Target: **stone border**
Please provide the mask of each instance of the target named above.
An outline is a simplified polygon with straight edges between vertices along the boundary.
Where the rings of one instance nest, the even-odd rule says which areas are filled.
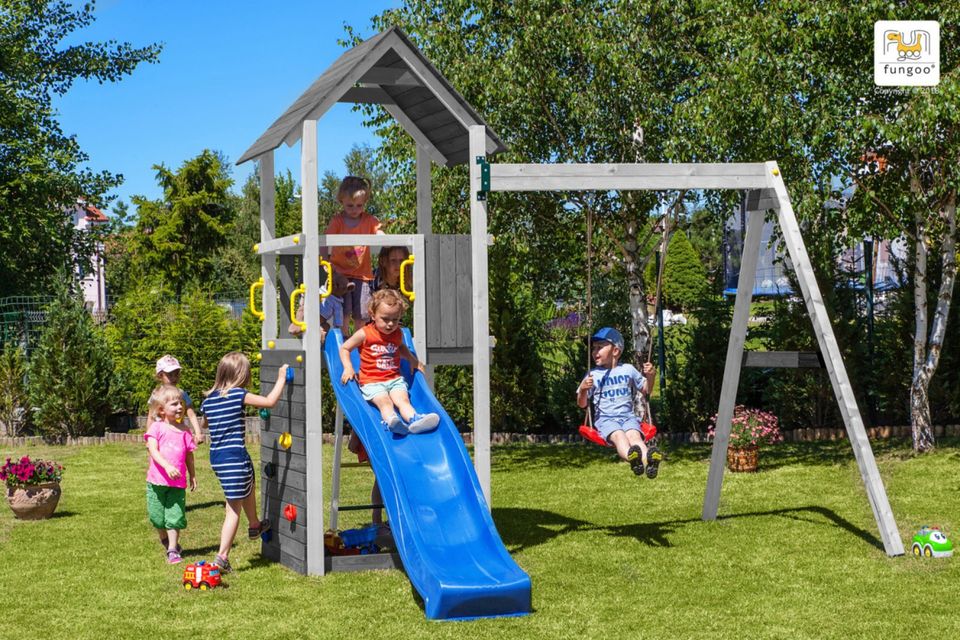
[[[585,441],[577,434],[539,434],[493,433],[491,437],[491,444],[527,443],[536,444],[555,444],[581,443]],[[838,441],[846,439],[845,429],[837,428],[805,428],[784,432],[784,442]],[[102,445],[117,442],[143,442],[143,434],[115,433],[107,433],[101,437],[96,436],[69,438],[61,444],[68,446]],[[870,440],[880,440],[893,438],[906,439],[911,437],[911,426],[887,426],[866,429]],[[47,444],[40,436],[26,436],[14,437],[0,436],[0,447],[7,448],[26,446],[39,446]],[[668,433],[660,437],[673,444],[704,443],[710,442],[704,434],[694,433]],[[251,444],[260,442],[259,417],[247,417],[246,443]],[[960,436],[960,424],[934,426],[934,437]],[[334,435],[330,433],[323,433],[323,442],[329,444],[334,443]],[[472,432],[465,432],[461,434],[466,444],[472,444]]]

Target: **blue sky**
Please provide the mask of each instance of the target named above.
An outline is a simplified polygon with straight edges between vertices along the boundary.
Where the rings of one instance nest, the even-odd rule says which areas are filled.
[[[63,132],[74,135],[90,157],[89,167],[123,174],[125,182],[112,193],[127,201],[132,194],[160,198],[153,165],[162,163],[173,169],[206,148],[221,151],[234,162],[343,51],[336,41],[344,36],[344,23],[350,24],[364,38],[374,35],[369,19],[386,9],[400,5],[399,0],[353,0],[348,3],[293,1],[266,2],[215,0],[192,1],[100,0],[95,9],[96,21],[88,28],[74,33],[70,41],[126,41],[138,47],[157,41],[165,44],[158,64],[142,66],[118,83],[79,82],[57,104]],[[352,112],[350,105],[338,104],[318,122],[320,176],[326,171],[344,174],[342,159],[354,143],[376,143],[372,131],[363,127],[361,114]],[[289,167],[299,183],[299,146],[281,146],[276,153],[277,173]],[[250,161],[232,170],[237,192],[254,167]]]

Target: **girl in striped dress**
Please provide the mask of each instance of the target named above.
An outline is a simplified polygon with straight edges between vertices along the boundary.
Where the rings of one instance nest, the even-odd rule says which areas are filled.
[[[279,368],[276,384],[266,397],[245,391],[251,380],[250,363],[247,357],[239,352],[230,352],[218,362],[214,386],[208,391],[202,405],[205,421],[209,429],[211,465],[220,483],[226,498],[225,520],[222,527],[219,550],[215,560],[225,574],[232,571],[228,558],[239,524],[241,509],[249,521],[248,537],[253,540],[272,526],[268,519],[261,519],[257,516],[254,468],[245,446],[244,405],[269,409],[275,406],[284,388],[287,364]]]

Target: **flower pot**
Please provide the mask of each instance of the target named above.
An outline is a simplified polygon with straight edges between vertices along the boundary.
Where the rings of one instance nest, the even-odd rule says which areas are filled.
[[[758,465],[758,446],[752,446],[740,448],[730,446],[727,451],[727,463],[728,469],[732,472],[756,472]]]
[[[7,487],[7,501],[16,518],[23,520],[37,520],[51,517],[57,507],[61,494],[59,481],[39,484],[16,487]]]

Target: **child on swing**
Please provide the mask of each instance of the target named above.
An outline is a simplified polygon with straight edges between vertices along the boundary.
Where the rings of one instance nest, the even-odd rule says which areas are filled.
[[[615,446],[620,457],[629,463],[634,475],[656,479],[663,454],[654,446],[647,447],[642,434],[640,421],[634,410],[634,391],[648,395],[655,379],[655,370],[650,362],[644,363],[642,375],[633,365],[618,363],[624,348],[623,336],[615,329],[605,326],[591,337],[591,355],[595,366],[590,371],[577,388],[577,404],[585,409],[591,401],[594,414],[594,425],[604,439]]]

